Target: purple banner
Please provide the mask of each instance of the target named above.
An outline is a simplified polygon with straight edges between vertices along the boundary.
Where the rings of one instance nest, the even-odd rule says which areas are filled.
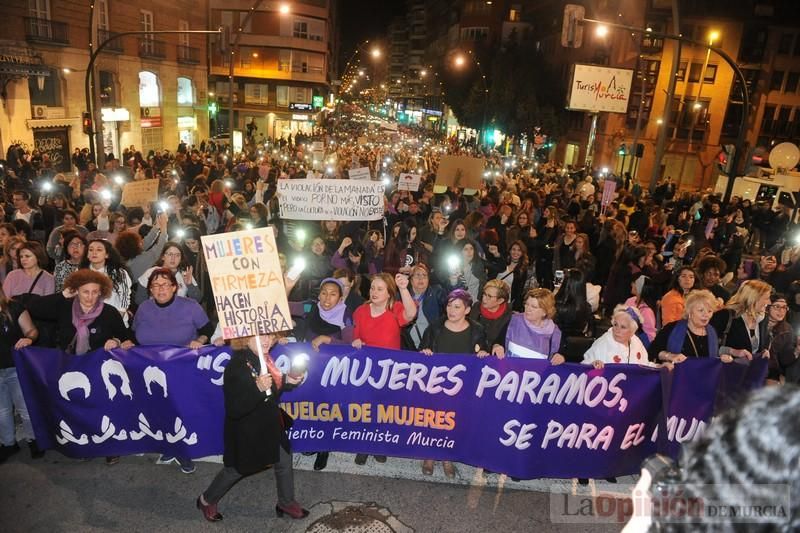
[[[289,433],[295,451],[337,451],[456,461],[523,478],[548,477],[609,477],[637,472],[643,460],[656,451],[676,456],[682,444],[703,432],[719,400],[763,384],[766,361],[758,361],[749,366],[724,365],[717,360],[690,360],[676,366],[674,372],[632,365],[608,365],[599,370],[582,365],[551,366],[545,361],[438,354],[428,357],[415,353],[368,348],[357,350],[347,346],[326,346],[314,353],[306,343],[278,346],[273,353],[277,366],[287,371],[295,354],[310,354],[307,378],[299,388],[280,397],[282,406],[296,420]],[[130,350],[98,351],[74,357],[54,349],[29,348],[14,356],[39,443],[74,458],[152,452],[193,457],[221,454],[224,413],[221,384],[230,349],[209,347],[197,352],[178,347],[150,346]],[[666,432],[655,428],[666,420]]]
[[[209,347],[196,351],[174,346],[147,346],[124,350],[100,350],[77,356],[53,349],[30,347],[15,353],[15,363],[39,447],[56,449],[65,455],[78,458],[156,452],[193,458],[220,454],[223,447],[224,406],[222,388],[222,374],[230,356],[230,350]]]

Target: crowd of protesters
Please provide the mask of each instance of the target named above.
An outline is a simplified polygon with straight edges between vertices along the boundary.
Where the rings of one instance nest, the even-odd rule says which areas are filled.
[[[17,441],[28,441],[32,456],[40,456],[15,374],[11,350],[31,345],[58,347],[75,353],[145,344],[176,344],[194,349],[218,339],[213,296],[199,238],[204,235],[251,228],[272,227],[286,272],[302,258],[303,272],[285,279],[295,326],[285,337],[310,342],[315,350],[327,342],[418,351],[430,355],[449,352],[483,357],[548,359],[552,363],[674,365],[696,356],[744,364],[756,357],[768,358],[770,382],[800,382],[797,339],[800,328],[800,231],[793,208],[733,198],[727,203],[709,192],[678,191],[668,178],[651,192],[628,177],[570,168],[425,137],[417,132],[381,133],[350,117],[315,135],[253,143],[237,154],[212,144],[143,153],[132,146],[98,167],[85,152],[76,151],[69,172],[57,172],[46,158],[12,146],[2,167],[3,201],[0,205],[0,324],[5,332],[0,338],[0,439],[4,458],[18,449]],[[349,169],[368,166],[374,179],[386,181],[385,212],[382,221],[299,221],[280,218],[277,179],[348,178]],[[486,170],[480,189],[434,191],[438,160],[446,152],[485,158]],[[125,182],[158,179],[160,201],[141,207],[120,205]],[[396,191],[396,177],[403,171],[423,174],[419,192]],[[215,502],[219,486],[197,500],[207,519],[216,517]],[[186,474],[195,470],[190,460],[161,456],[159,463],[177,462]],[[611,202],[602,201],[606,181],[617,183]],[[237,475],[230,471],[215,483],[228,487]],[[325,469],[328,453],[320,451],[314,469]],[[276,376],[257,386],[260,392],[281,380]],[[176,326],[164,332],[153,325],[168,321]],[[423,462],[423,473],[433,473],[433,461]],[[14,410],[23,422],[15,436]],[[453,464],[444,463],[445,475],[454,476]],[[368,456],[358,455],[355,462],[364,465]]]

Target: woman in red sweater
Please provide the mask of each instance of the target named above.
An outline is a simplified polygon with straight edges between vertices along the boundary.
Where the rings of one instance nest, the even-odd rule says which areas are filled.
[[[409,276],[397,273],[393,279],[388,273],[379,273],[372,276],[369,301],[359,306],[353,314],[354,328],[354,339],[351,346],[358,349],[367,346],[398,350],[401,348],[401,328],[405,326],[416,317],[417,308],[408,288],[409,282]],[[359,465],[364,465],[368,459],[368,454],[356,454],[355,463]],[[375,455],[375,461],[382,463],[386,462],[386,456]],[[401,301],[395,301],[399,290]]]
[[[407,275],[399,274],[395,275],[394,280],[388,273],[380,273],[373,276],[371,283],[369,301],[356,309],[353,316],[355,329],[352,346],[358,349],[365,345],[375,347],[398,350],[401,348],[401,328],[405,326],[415,318],[417,310],[413,299],[408,289],[409,279]],[[399,291],[401,301],[395,301]]]

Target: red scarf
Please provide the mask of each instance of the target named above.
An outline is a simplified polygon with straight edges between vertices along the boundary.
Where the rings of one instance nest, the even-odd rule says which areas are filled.
[[[506,312],[507,304],[506,302],[503,302],[498,308],[497,310],[493,312],[488,310],[482,305],[480,307],[480,312],[482,317],[490,320],[494,320],[498,319]]]
[[[279,390],[282,386],[282,375],[281,371],[277,368],[269,354],[264,353],[264,357],[266,364],[267,370],[271,376],[274,383]]]

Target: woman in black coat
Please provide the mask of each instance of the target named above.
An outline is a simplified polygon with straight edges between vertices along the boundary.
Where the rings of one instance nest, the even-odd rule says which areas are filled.
[[[260,337],[261,346],[259,351],[259,337],[255,336],[231,340],[233,355],[225,370],[223,387],[226,413],[224,428],[224,466],[203,494],[198,497],[196,504],[208,521],[216,522],[223,518],[217,510],[218,501],[243,477],[262,471],[272,465],[275,471],[278,499],[275,509],[279,518],[286,514],[293,518],[302,518],[308,515],[308,511],[295,501],[294,492],[292,458],[289,440],[286,433],[288,416],[279,407],[280,394],[297,386],[303,378],[280,373],[268,353],[275,340],[273,335],[264,335]],[[262,362],[256,353],[262,350],[267,371],[262,373]]]
[[[133,337],[115,308],[102,302],[112,293],[112,283],[109,277],[104,274],[88,269],[80,269],[68,276],[65,281],[63,292],[32,299],[26,304],[32,318],[55,322],[56,326],[55,341],[53,347],[57,347],[70,353],[79,355],[102,348],[109,350],[121,347],[130,348]]]

